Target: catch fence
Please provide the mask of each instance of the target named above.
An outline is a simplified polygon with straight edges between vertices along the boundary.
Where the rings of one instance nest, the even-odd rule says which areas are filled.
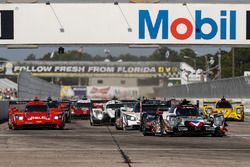
[[[59,98],[60,96],[60,86],[58,85],[53,84],[46,81],[37,77],[32,76],[31,73],[23,71],[23,72],[20,73],[18,79],[18,98],[23,99],[32,99],[35,97],[37,97],[41,99],[45,99],[50,96],[51,97],[55,98]]]
[[[227,98],[246,98],[246,99],[250,98],[250,76],[245,76],[247,77],[239,77],[226,79],[216,80],[206,82],[189,84],[175,86],[169,87],[157,88],[155,89],[156,95],[156,96],[160,97],[173,98],[216,98],[224,96]]]

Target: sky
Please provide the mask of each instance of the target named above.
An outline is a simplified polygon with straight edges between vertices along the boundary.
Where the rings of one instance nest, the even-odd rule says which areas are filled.
[[[110,50],[111,55],[116,56],[123,54],[129,53],[135,55],[140,55],[147,56],[153,53],[156,48],[139,48],[117,47],[113,47],[101,46],[99,47],[89,46],[83,48],[83,51],[92,55],[101,55],[105,56],[104,50]],[[17,61],[25,59],[29,54],[35,54],[38,58],[43,57],[44,54],[49,53],[55,51],[57,51],[58,47],[41,47],[37,49],[9,49],[1,47],[0,50],[0,57],[8,59],[8,60]],[[250,0],[201,0],[161,0],[161,3],[175,3],[179,2],[198,3],[196,2],[203,3],[225,3],[223,2],[232,3],[250,3]],[[107,3],[114,2],[114,0],[52,0],[49,2],[54,3]],[[189,46],[194,50],[195,50],[198,55],[203,55],[207,53],[216,53],[219,49],[218,45],[217,47]],[[176,46],[174,47],[168,47],[177,51],[183,48],[185,48],[188,46],[182,47]],[[77,50],[80,48],[78,47],[65,47],[65,50]],[[125,3],[129,1],[130,0],[115,0],[121,3]],[[47,0],[38,0],[39,3],[43,3],[49,1]],[[227,50],[231,49],[228,47],[222,47],[222,49]],[[28,1],[26,0],[10,0],[13,1]],[[6,1],[4,0],[0,0],[0,3]]]

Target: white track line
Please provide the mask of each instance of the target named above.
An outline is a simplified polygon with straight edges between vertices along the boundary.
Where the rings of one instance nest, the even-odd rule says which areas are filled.
[[[83,149],[75,148],[54,148],[2,148],[1,147],[0,152],[11,151],[117,151],[117,148],[81,148]],[[250,147],[249,149],[226,149],[210,148],[206,149],[192,148],[123,148],[124,151],[250,151]]]

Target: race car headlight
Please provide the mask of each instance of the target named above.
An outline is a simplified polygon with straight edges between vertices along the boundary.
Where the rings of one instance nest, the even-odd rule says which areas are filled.
[[[133,116],[128,115],[127,114],[126,119],[131,121],[135,121],[137,119]]]
[[[241,108],[237,108],[236,111],[237,114],[241,114],[242,111]]]
[[[19,116],[18,118],[19,120],[23,120],[25,118],[23,116]]]
[[[103,113],[102,113],[98,111],[93,111],[93,115],[96,119],[101,120],[103,119]]]
[[[224,116],[222,115],[218,116],[215,116],[214,119],[214,124],[215,126],[219,126],[223,125],[224,120]]]
[[[54,116],[55,121],[56,120],[58,120],[62,119],[62,115],[56,115],[58,116]]]
[[[209,114],[213,113],[212,112],[212,108],[206,108],[206,112]]]
[[[103,119],[103,114],[98,114],[97,117],[99,120]]]
[[[18,120],[23,120],[25,118],[22,116],[15,115],[15,119]]]

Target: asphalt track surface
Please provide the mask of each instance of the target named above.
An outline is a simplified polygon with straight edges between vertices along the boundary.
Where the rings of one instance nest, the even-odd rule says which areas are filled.
[[[7,123],[0,124],[0,167],[26,167],[30,166],[35,167],[81,167],[85,166],[96,167],[128,167],[126,166],[141,167],[155,166],[160,167],[174,167],[215,166],[220,167],[224,166],[229,167],[245,167],[250,166],[250,116],[245,122],[229,122],[229,131],[227,137],[172,137],[144,136],[136,130],[128,131],[117,131],[113,126],[99,126],[91,127],[88,120],[77,120],[67,125],[65,130],[20,130],[12,131],[7,128]]]

